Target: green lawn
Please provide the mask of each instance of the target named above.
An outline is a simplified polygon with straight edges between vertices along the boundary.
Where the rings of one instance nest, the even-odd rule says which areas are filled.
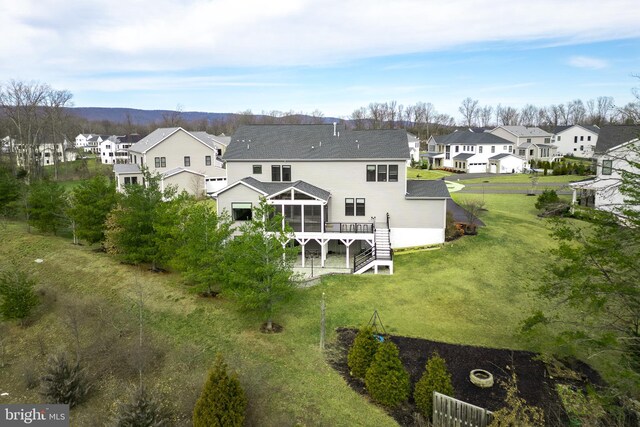
[[[409,167],[407,170],[407,179],[420,179],[431,180],[438,179],[452,175],[452,173],[440,170],[417,169]]]
[[[7,334],[9,357],[16,362],[0,372],[0,392],[9,392],[11,396],[0,403],[40,401],[37,390],[27,390],[21,379],[25,364],[41,366],[46,357],[34,351],[45,336],[49,350],[68,347],[71,340],[65,324],[65,298],[98,300],[106,313],[135,311],[135,302],[143,295],[145,321],[158,341],[171,348],[145,377],[148,385],[173,402],[177,425],[189,425],[190,411],[216,352],[222,352],[231,367],[237,371],[249,398],[248,425],[273,426],[291,425],[372,426],[395,425],[394,421],[383,411],[349,388],[341,377],[326,363],[329,356],[318,349],[321,297],[326,296],[328,342],[335,340],[335,327],[365,325],[376,308],[389,333],[451,342],[495,347],[536,350],[533,345],[522,340],[516,332],[519,323],[532,307],[532,301],[524,288],[538,281],[540,269],[548,262],[547,249],[551,247],[547,223],[536,216],[535,199],[521,195],[484,195],[488,211],[482,218],[487,224],[476,237],[465,237],[435,250],[397,254],[394,275],[330,276],[315,287],[298,291],[297,299],[275,320],[286,328],[283,333],[268,336],[257,331],[261,319],[238,312],[234,304],[223,299],[205,300],[195,298],[176,274],[157,274],[121,264],[108,255],[70,244],[67,239],[26,233],[24,224],[9,223],[0,228],[0,267],[13,258],[34,274],[47,295],[47,304],[33,324],[25,328],[11,326]],[[83,425],[96,416],[104,417],[113,410],[113,402],[127,393],[135,379],[129,384],[107,377],[95,391],[92,400],[72,411],[72,425]],[[44,258],[43,264],[34,263],[35,258]]]
[[[530,183],[532,175],[528,174],[499,174],[486,178],[476,178],[463,180],[459,180],[459,182],[464,184],[473,183],[481,183],[485,182],[496,183]],[[538,178],[538,185],[542,185],[545,183],[568,183],[583,180],[589,178],[588,176],[570,175],[533,175]],[[456,181],[455,176],[449,179]]]

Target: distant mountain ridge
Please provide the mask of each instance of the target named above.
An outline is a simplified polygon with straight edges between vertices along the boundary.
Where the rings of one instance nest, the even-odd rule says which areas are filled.
[[[184,121],[189,122],[195,122],[205,119],[209,121],[225,121],[241,115],[234,113],[222,113],[200,112],[191,111],[185,112],[178,112],[170,110],[147,110],[128,108],[86,107],[73,107],[68,109],[72,114],[90,121],[100,121],[107,120],[114,123],[126,123],[129,118],[133,124],[146,125],[156,122],[161,122],[166,117],[170,117],[179,114]],[[341,119],[329,117],[323,117],[322,121],[327,124]],[[312,116],[296,114],[299,118],[311,120]],[[254,114],[257,118],[265,115],[259,114]]]

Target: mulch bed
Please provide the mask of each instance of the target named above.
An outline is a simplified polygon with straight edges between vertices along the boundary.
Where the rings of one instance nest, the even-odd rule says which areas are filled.
[[[517,376],[517,384],[520,396],[530,405],[541,407],[545,411],[546,425],[566,425],[569,421],[555,389],[556,379],[550,377],[544,363],[538,359],[537,354],[532,352],[449,344],[421,339],[395,336],[384,336],[398,346],[401,359],[410,376],[413,392],[413,387],[423,374],[428,357],[435,351],[446,360],[447,366],[452,376],[455,398],[494,411],[503,408],[506,392],[499,382],[509,380],[513,369]],[[350,376],[347,361],[347,354],[357,334],[357,329],[337,328],[338,340],[329,361],[335,369],[340,372],[350,386],[360,393],[366,395],[365,387],[363,382]],[[586,383],[598,385],[603,384],[600,376],[586,364],[573,360],[569,367],[579,373],[582,380],[574,381],[575,385],[582,388]],[[389,412],[400,425],[411,426],[414,422],[413,412],[416,412],[412,395],[409,402]],[[493,387],[484,389],[477,387],[469,381],[469,372],[474,369],[484,369],[493,374],[495,382]],[[571,382],[564,379],[558,382],[566,384]]]

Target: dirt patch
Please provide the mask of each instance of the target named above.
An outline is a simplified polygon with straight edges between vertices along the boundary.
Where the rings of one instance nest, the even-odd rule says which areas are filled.
[[[500,386],[500,382],[508,380],[513,370],[517,373],[519,394],[530,405],[541,407],[544,411],[547,425],[566,425],[569,420],[561,404],[555,386],[557,379],[550,376],[545,363],[541,361],[538,354],[532,352],[449,344],[421,339],[395,336],[385,336],[399,347],[402,363],[410,376],[412,392],[415,384],[423,374],[428,357],[435,351],[446,360],[447,366],[452,375],[452,381],[455,392],[455,398],[492,411],[496,411],[504,406],[505,390]],[[357,330],[338,327],[338,341],[329,353],[332,366],[339,371],[352,388],[362,394],[366,394],[364,383],[350,376],[347,361],[347,353],[355,338]],[[579,373],[579,381],[574,381],[583,387],[587,383],[601,385],[602,381],[598,374],[584,363],[574,360],[570,364],[570,368]],[[400,425],[407,426],[413,425],[414,401],[411,395],[407,403],[389,413]],[[492,373],[496,384],[489,388],[480,388],[470,382],[469,373],[475,369],[482,369]],[[567,383],[563,380],[558,382]]]
[[[267,328],[268,324],[265,321],[261,326],[260,331],[263,333],[269,333],[267,334],[275,333],[279,333],[283,331],[283,326],[274,322],[272,324],[272,328],[270,329]]]

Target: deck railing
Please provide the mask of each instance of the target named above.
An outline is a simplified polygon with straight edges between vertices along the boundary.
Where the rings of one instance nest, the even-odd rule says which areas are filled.
[[[376,259],[376,251],[375,246],[367,249],[358,254],[354,255],[353,264],[353,271],[354,273],[360,269],[371,262]]]
[[[374,233],[375,229],[374,224],[370,223],[341,223],[329,222],[325,224],[325,232],[353,233]]]

